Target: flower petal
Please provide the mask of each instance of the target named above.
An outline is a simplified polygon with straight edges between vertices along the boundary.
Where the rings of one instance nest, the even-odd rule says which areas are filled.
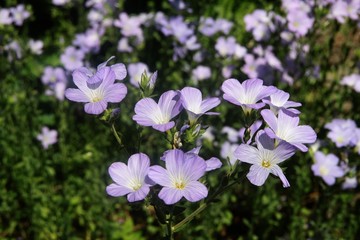
[[[149,178],[156,183],[162,186],[169,187],[173,186],[172,185],[169,176],[168,171],[162,167],[157,165],[153,166],[151,166],[148,173]]]
[[[162,188],[158,195],[160,199],[162,199],[166,204],[170,205],[176,203],[181,200],[181,199],[183,196],[183,191],[176,189],[165,187],[163,188]]]
[[[244,162],[252,164],[261,164],[261,161],[258,149],[252,146],[246,144],[242,144],[235,150],[234,155],[234,156],[242,162]]]
[[[107,107],[107,102],[103,100],[102,101],[86,103],[84,107],[86,113],[91,114],[98,115],[105,111],[105,110]]]
[[[270,171],[271,171],[272,175],[273,173],[274,175],[279,177],[283,184],[284,189],[286,187],[290,187],[290,185],[286,177],[281,169],[278,165],[273,165],[273,166]]]
[[[127,197],[127,198],[129,202],[133,202],[143,200],[148,194],[150,190],[149,186],[145,185],[144,184],[141,188],[134,192],[129,193]]]
[[[118,185],[113,183],[106,187],[106,191],[108,195],[115,197],[123,196],[131,192],[131,189],[128,188],[121,185]]]
[[[117,183],[119,185],[126,185],[130,176],[129,174],[127,165],[121,162],[115,162],[111,164],[108,170],[109,174],[113,181]]]
[[[127,75],[127,71],[125,65],[121,63],[117,63],[119,64],[115,64],[111,66],[111,69],[114,71],[115,75],[115,79],[118,80],[123,80]]]
[[[188,183],[183,191],[183,195],[188,201],[192,202],[196,202],[208,196],[208,190],[205,185],[197,181],[193,181],[189,183]]]
[[[72,101],[77,102],[89,102],[90,100],[81,90],[72,88],[68,88],[70,89],[66,89],[65,94],[66,98],[67,98]]]
[[[110,87],[106,89],[105,98],[105,99],[107,102],[116,103],[121,102],[125,97],[127,93],[127,89],[125,85],[122,83],[115,83]]]
[[[270,171],[269,170],[262,167],[256,165],[252,165],[248,174],[247,173],[247,177],[251,183],[257,186],[262,186],[268,177]]]

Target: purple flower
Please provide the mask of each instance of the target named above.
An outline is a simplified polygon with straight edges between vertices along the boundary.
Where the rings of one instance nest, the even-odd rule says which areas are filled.
[[[242,162],[250,163],[252,165],[248,174],[247,173],[247,177],[251,183],[257,186],[262,186],[268,177],[270,173],[271,173],[280,178],[283,184],[283,187],[290,187],[289,183],[278,164],[288,159],[294,154],[296,149],[291,145],[282,140],[275,148],[274,140],[269,137],[264,131],[260,131],[256,138],[257,148],[250,145],[245,144],[241,144],[234,152],[234,156]]]
[[[118,64],[111,65],[109,66],[114,73],[115,75],[115,79],[118,80],[122,80],[126,77],[127,73],[125,65],[122,63],[116,63]],[[102,63],[97,66],[97,71],[98,71],[103,68],[106,67],[108,62],[115,58],[114,56],[111,56],[108,60]]]
[[[293,116],[288,115],[281,110],[278,113],[278,118],[271,110],[265,109],[260,112],[265,121],[269,126],[271,128],[266,128],[265,131],[269,136],[269,137],[278,139],[283,140],[287,142],[296,147],[303,152],[305,152],[309,149],[303,143],[315,143],[317,136],[314,130],[310,126],[306,125],[299,125],[299,117],[292,115]]]
[[[226,56],[230,56],[234,55],[236,47],[237,46],[235,38],[231,36],[227,38],[221,37],[218,38],[216,43],[215,48],[220,55],[221,56],[225,57]]]
[[[174,36],[179,42],[184,44],[187,40],[189,37],[193,36],[194,32],[192,28],[190,28],[184,20],[182,16],[172,17],[169,21],[166,21],[166,19],[161,19],[163,20],[159,23],[161,24],[161,29],[162,33],[166,36]]]
[[[32,53],[37,55],[41,55],[43,50],[42,47],[43,49],[43,42],[40,40],[36,40],[30,39],[28,43],[29,48]]]
[[[58,67],[54,67],[56,68],[49,66],[45,67],[42,77],[41,78],[41,79],[44,85],[52,85],[56,83],[57,82],[67,82],[67,78],[66,77],[65,72],[62,68]]]
[[[19,4],[21,5],[17,5],[16,8],[10,8],[10,12],[12,13],[13,21],[16,24],[14,25],[20,26],[22,25],[24,20],[30,17],[30,13],[26,10],[23,4]]]
[[[227,141],[226,141],[222,144],[220,152],[220,156],[225,159],[229,159],[231,165],[234,165],[238,160],[234,155],[235,150],[237,149],[239,145],[238,144],[234,144]]]
[[[356,176],[354,177],[345,177],[345,180],[342,185],[342,189],[355,189],[357,186],[358,185]]]
[[[267,65],[267,61],[265,58],[261,57],[255,59],[255,57],[254,56],[250,54],[246,54],[244,58],[245,62],[245,65],[240,69],[250,78],[266,78],[267,82],[271,82],[273,77],[272,69],[271,67]]]
[[[335,182],[335,178],[341,177],[345,174],[343,169],[342,169],[337,165],[339,161],[338,157],[333,154],[324,155],[322,152],[316,152],[314,156],[315,158],[315,162],[311,167],[312,171],[313,171],[315,176],[319,176],[323,178],[327,185],[333,185]]]
[[[349,119],[333,119],[331,122],[326,124],[325,128],[330,130],[330,131],[327,136],[329,138],[335,143],[337,147],[352,146],[356,144],[357,140],[356,130],[357,128],[356,124],[353,120]]]
[[[215,20],[211,18],[203,18],[203,17],[200,19],[200,23],[199,30],[203,35],[207,36],[211,36],[221,31],[222,32],[227,35],[230,31],[233,25],[233,23],[225,19],[217,19]]]
[[[128,38],[121,38],[118,43],[118,47],[117,48],[119,52],[129,52],[129,53],[133,51],[133,48],[129,45],[129,41]]]
[[[236,79],[228,79],[223,83],[221,88],[224,93],[223,98],[231,103],[242,107],[244,111],[248,111],[251,109],[259,109],[265,106],[265,103],[262,102],[258,103],[259,101],[275,92],[276,88],[271,86],[269,87],[263,85],[263,81],[260,79],[253,78],[255,79],[251,79],[245,80],[242,84]]]
[[[141,62],[137,62],[139,63],[132,63],[128,65],[128,71],[130,79],[130,83],[134,86],[138,88],[141,80],[141,76],[144,72],[145,70],[148,74],[149,72],[149,70],[147,65]]]
[[[215,97],[202,100],[202,94],[200,90],[192,87],[185,87],[180,91],[181,93],[181,101],[184,108],[187,112],[189,117],[190,123],[196,122],[197,119],[204,114],[209,115],[217,115],[218,113],[211,112],[207,112],[211,109],[219,105],[220,103],[220,99]]]
[[[79,46],[80,50],[86,53],[91,52],[98,52],[98,51],[100,48],[100,38],[104,31],[101,29],[98,30],[94,29],[88,29],[85,33],[77,34],[75,39],[73,43],[74,45]]]
[[[360,93],[360,74],[351,74],[351,75],[343,77],[343,78],[339,84],[346,85],[353,88],[356,92]]]
[[[37,135],[37,140],[41,141],[42,146],[46,149],[51,145],[55,144],[57,141],[57,136],[58,134],[56,130],[51,130],[47,127],[43,127],[41,133]]]
[[[85,55],[83,51],[79,50],[72,46],[70,46],[66,48],[64,53],[62,54],[60,58],[62,63],[67,70],[72,71],[83,66],[83,60]]]
[[[170,129],[175,126],[175,122],[170,120],[179,114],[181,110],[181,103],[179,94],[175,91],[171,90],[163,93],[160,98],[157,104],[153,99],[149,98],[144,98],[139,101],[135,106],[135,111],[136,115],[133,116],[133,120],[137,122],[139,125],[146,126],[151,126],[155,129],[159,131],[164,132]]]
[[[296,11],[289,12],[287,16],[288,22],[288,26],[289,30],[295,33],[296,35],[301,36],[305,36],[309,30],[310,29],[312,28],[314,21],[314,19],[309,17],[307,14],[307,13],[301,11],[295,10]]]
[[[195,202],[207,197],[208,193],[206,186],[198,181],[205,173],[207,166],[204,160],[196,154],[190,153],[184,153],[180,150],[176,149],[170,151],[166,154],[165,161],[166,169],[160,166],[153,166],[150,168],[149,175],[150,179],[163,187],[159,193],[159,198],[163,200],[168,205],[177,203],[184,196],[189,202]]]
[[[205,66],[199,65],[192,71],[192,75],[195,80],[197,81],[201,81],[207,79],[211,77],[211,71],[209,67]]]
[[[129,202],[139,201],[144,199],[148,195],[150,188],[154,183],[148,178],[148,174],[150,167],[150,161],[148,156],[142,153],[138,153],[131,156],[128,161],[128,165],[121,162],[116,162],[111,165],[108,170],[109,174],[114,182],[106,187],[106,190],[109,195],[116,197],[127,195],[127,198]]]
[[[8,9],[0,9],[0,25],[7,25],[11,24],[13,20],[10,16],[10,10]]]
[[[9,53],[13,52],[14,53],[16,58],[19,59],[22,57],[22,50],[20,44],[15,39],[8,44],[4,46],[4,50],[9,51]],[[8,59],[10,62],[12,61],[14,57],[13,54],[9,54],[8,55]]]
[[[143,19],[139,17],[135,16],[130,17],[127,13],[124,12],[119,14],[119,19],[115,20],[113,25],[121,29],[121,32],[123,36],[127,37],[134,36],[138,38],[139,40],[143,39],[143,32],[141,28],[141,24],[143,23]]]
[[[222,162],[217,158],[215,157],[213,157],[205,161],[206,165],[206,172],[209,171],[211,171],[219,168],[222,166]],[[196,147],[185,153],[192,153],[198,155],[200,155],[199,154],[201,147],[202,146]],[[163,155],[160,159],[164,161],[166,161],[166,155],[173,150],[166,150]]]
[[[71,0],[52,0],[52,3],[55,5],[60,6],[64,5],[70,1]]]
[[[281,90],[277,90],[276,92],[272,94],[267,98],[263,99],[262,101],[270,106],[270,110],[277,114],[280,109],[287,113],[292,113],[297,115],[301,113],[297,109],[292,108],[301,106],[301,103],[294,102],[292,101],[288,101],[290,94],[285,92]]]
[[[85,112],[89,114],[93,114],[97,115],[102,113],[107,107],[108,102],[114,103],[118,103],[122,101],[125,97],[127,93],[127,89],[125,85],[121,83],[114,83],[116,78],[115,70],[114,72],[111,67],[102,67],[91,77],[91,73],[88,69],[82,68],[74,71],[72,75],[75,84],[79,89],[70,88],[65,91],[65,95],[69,100],[77,102],[85,102]]]

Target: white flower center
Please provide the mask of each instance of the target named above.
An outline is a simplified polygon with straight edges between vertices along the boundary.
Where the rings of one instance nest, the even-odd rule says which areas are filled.
[[[319,169],[320,174],[323,176],[324,176],[328,175],[329,171],[329,169],[327,167],[323,166],[322,165]]]

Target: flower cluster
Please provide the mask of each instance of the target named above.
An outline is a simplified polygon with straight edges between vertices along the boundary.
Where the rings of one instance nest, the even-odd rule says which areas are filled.
[[[326,155],[317,149],[320,147],[325,147],[325,144],[320,142],[314,148],[315,153],[314,156],[314,164],[312,165],[312,169],[315,176],[322,177],[327,185],[334,185],[336,178],[345,177],[341,187],[344,189],[349,189],[356,188],[357,184],[356,173],[356,168],[352,158],[356,155],[360,155],[360,129],[352,119],[333,119],[330,123],[325,124],[325,128],[329,130],[327,136],[336,147],[332,149],[332,153]],[[340,160],[335,152],[335,150],[339,152]]]
[[[299,125],[299,111],[291,108],[301,105],[298,103],[288,101],[289,95],[282,91],[270,86],[264,86],[262,80],[258,79],[251,79],[247,80],[242,83],[235,79],[228,79],[223,83],[222,88],[224,95],[224,99],[231,103],[241,107],[245,115],[250,115],[252,111],[260,111],[263,121],[268,125],[264,130],[260,130],[261,122],[252,121],[247,130],[251,133],[250,138],[246,140],[243,138],[243,143],[235,149],[233,156],[240,161],[252,164],[247,177],[253,185],[262,186],[270,173],[280,177],[284,187],[289,187],[290,185],[278,164],[289,158],[295,153],[297,149],[305,153],[308,149],[303,143],[314,143],[316,140],[316,132],[309,126],[303,125]],[[267,105],[271,109],[263,109]],[[255,135],[255,141],[250,140]]]

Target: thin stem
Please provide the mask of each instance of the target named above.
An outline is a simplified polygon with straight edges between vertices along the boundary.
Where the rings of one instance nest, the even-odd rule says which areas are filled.
[[[182,227],[191,221],[196,215],[200,213],[208,207],[210,202],[219,195],[226,191],[235,184],[239,182],[237,180],[232,182],[231,183],[224,187],[220,187],[207,199],[206,199],[204,203],[200,205],[197,209],[188,216],[178,223],[172,228],[173,232],[176,232],[180,230],[181,228]]]
[[[172,225],[173,215],[174,206],[172,206],[169,216],[166,221],[166,228],[167,226],[166,232],[167,230],[166,235],[166,239],[169,240],[173,240],[173,233],[174,233]]]
[[[123,148],[128,155],[130,155],[125,146],[122,142],[121,138],[118,133],[116,129],[114,124],[111,125],[112,131],[115,137],[121,148]]]

